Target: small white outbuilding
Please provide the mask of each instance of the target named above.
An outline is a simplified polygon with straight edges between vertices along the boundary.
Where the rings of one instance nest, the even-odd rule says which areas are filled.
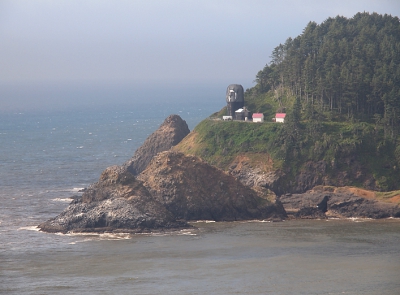
[[[225,121],[229,120],[230,122],[232,120],[232,116],[223,116],[223,120]]]
[[[276,113],[275,120],[275,122],[285,123],[284,122],[286,116],[286,113]]]
[[[264,122],[264,117],[263,113],[255,113],[252,115],[253,121],[254,122]]]

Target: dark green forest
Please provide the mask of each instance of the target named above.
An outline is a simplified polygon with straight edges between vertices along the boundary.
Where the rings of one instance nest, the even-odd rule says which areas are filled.
[[[310,21],[299,37],[288,39],[273,50],[270,61],[256,76],[256,85],[245,92],[245,105],[252,112],[263,112],[266,123],[226,122],[221,119],[226,112],[224,108],[199,124],[194,130],[196,135],[181,146],[181,150],[197,155],[212,164],[227,171],[236,157],[244,155],[266,172],[279,171],[281,192],[298,192],[302,189],[309,189],[318,184],[338,186],[350,185],[380,191],[400,190],[400,21],[398,17],[363,12],[349,18],[341,17],[329,18],[320,24]],[[286,112],[285,123],[272,123],[276,112]]]
[[[281,161],[283,169],[292,182],[300,172],[309,169],[307,164],[322,161],[329,164],[325,172],[333,179],[341,173],[346,173],[349,183],[356,186],[373,187],[367,184],[369,175],[374,179],[374,189],[383,190],[398,189],[400,173],[400,19],[389,15],[370,14],[363,12],[349,18],[341,17],[329,18],[320,24],[309,22],[300,35],[293,39],[289,38],[273,50],[270,61],[256,76],[256,85],[245,92],[245,102],[251,111],[264,113],[269,122],[276,112],[287,112],[285,122],[265,144],[268,151],[276,161]]]
[[[274,93],[274,97],[282,108],[289,106],[284,103],[285,97],[291,96],[295,97],[298,119],[309,121],[363,122],[372,123],[382,128],[385,138],[396,139],[400,129],[400,25],[399,18],[388,15],[370,14],[365,12],[356,14],[353,18],[338,16],[334,18],[329,18],[320,24],[310,21],[301,34],[294,39],[288,38],[285,43],[278,46],[273,50],[270,63],[256,74],[256,86],[247,90],[246,97],[253,97],[268,93]]]

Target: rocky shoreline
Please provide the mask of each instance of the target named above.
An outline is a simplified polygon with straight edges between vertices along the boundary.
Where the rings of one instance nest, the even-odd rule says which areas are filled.
[[[387,203],[357,195],[349,190],[319,187],[302,194],[285,194],[279,197],[272,198],[269,189],[274,180],[271,176],[262,176],[247,165],[236,165],[227,173],[203,161],[199,158],[170,150],[189,133],[186,122],[175,114],[167,118],[159,129],[155,131],[135,153],[132,159],[120,166],[108,167],[101,175],[98,181],[84,190],[82,196],[74,198],[67,208],[57,216],[39,225],[40,230],[48,233],[87,232],[141,233],[178,230],[192,227],[189,222],[201,220],[227,221],[248,220],[260,220],[281,221],[285,219],[315,219],[356,217],[361,218],[400,218],[400,209],[398,204]]]
[[[307,219],[345,218],[369,218],[373,219],[396,218],[400,218],[400,208],[398,204],[383,202],[376,199],[358,195],[351,191],[353,188],[340,188],[317,186],[314,189],[302,194],[290,194],[282,195],[279,199],[290,218]]]
[[[239,182],[233,177],[195,157],[189,157],[177,152],[168,151],[160,153],[154,157],[147,168],[137,178],[123,166],[113,166],[106,169],[101,175],[99,181],[88,187],[80,198],[76,198],[61,214],[39,225],[40,230],[47,232],[122,232],[137,233],[157,231],[169,231],[192,227],[188,222],[200,220],[228,221],[249,220],[259,219],[264,220],[281,220],[287,217],[285,211],[280,203],[275,204],[258,196],[256,192]]]
[[[255,191],[232,176],[194,156],[187,156],[181,153],[168,150],[180,141],[173,138],[179,138],[188,133],[186,122],[176,115],[167,118],[157,131],[150,135],[143,146],[136,151],[134,157],[121,166],[108,167],[101,175],[99,181],[86,188],[81,197],[76,198],[61,214],[39,225],[40,230],[47,232],[128,232],[132,233],[177,230],[184,228],[193,227],[187,222],[201,220],[228,221],[261,219],[262,220],[282,220],[287,217],[283,206],[279,203],[274,203],[262,197]]]

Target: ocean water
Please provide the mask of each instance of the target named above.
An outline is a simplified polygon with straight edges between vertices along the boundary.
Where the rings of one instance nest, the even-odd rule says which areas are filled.
[[[144,103],[139,105],[62,111],[26,113],[2,113],[0,117],[0,294],[7,294],[392,294],[400,294],[400,221],[395,219],[376,221],[372,220],[286,221],[277,223],[261,222],[236,222],[228,223],[200,222],[193,224],[196,228],[173,233],[136,235],[121,234],[83,235],[48,234],[37,231],[38,224],[60,213],[80,189],[96,181],[106,167],[125,162],[148,136],[171,114],[180,114],[191,130],[198,122],[223,106],[218,100],[195,103],[183,100],[179,103]]]

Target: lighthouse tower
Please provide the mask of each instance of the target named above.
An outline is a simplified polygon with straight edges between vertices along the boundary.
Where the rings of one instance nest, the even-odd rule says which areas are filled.
[[[229,85],[226,92],[227,112],[227,116],[232,116],[232,118],[235,118],[235,111],[239,109],[244,107],[244,91],[242,85],[236,84],[233,84]]]

